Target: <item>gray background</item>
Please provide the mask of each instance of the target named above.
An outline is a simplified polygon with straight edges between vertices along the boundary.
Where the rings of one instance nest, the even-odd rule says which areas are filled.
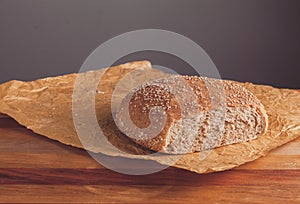
[[[90,53],[103,42],[119,34],[132,30],[150,28],[163,29],[177,32],[188,37],[199,44],[209,55],[215,63],[220,72],[222,78],[266,84],[270,84],[279,87],[300,88],[300,82],[299,78],[300,66],[300,0],[217,0],[198,1],[158,0],[135,0],[102,1],[82,0],[0,0],[0,83],[13,79],[30,80],[48,76],[54,76],[67,73],[77,72],[83,62]],[[119,60],[116,64],[131,60],[148,59],[157,64],[172,68],[183,74],[193,74],[192,69],[185,63],[171,55],[154,52],[141,52],[130,55]]]

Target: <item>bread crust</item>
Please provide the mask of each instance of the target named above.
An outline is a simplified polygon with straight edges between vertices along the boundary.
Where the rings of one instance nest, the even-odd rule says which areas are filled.
[[[135,90],[124,99],[116,116],[117,120],[117,125],[120,130],[139,144],[151,150],[174,154],[188,153],[210,149],[229,144],[240,142],[244,142],[258,137],[266,132],[268,124],[268,117],[262,104],[251,92],[234,81],[213,79],[204,77],[190,76],[182,76],[176,75],[150,82],[143,85]],[[206,132],[202,131],[207,127],[212,116],[205,116],[209,119],[202,120],[201,117],[215,110],[218,111],[223,111],[222,115],[226,114],[230,111],[234,110],[238,111],[234,117],[238,118],[241,110],[248,110],[255,115],[249,127],[249,130],[245,130],[251,137],[244,135],[238,135],[234,132],[234,128],[228,133],[223,135],[223,131],[229,131],[229,127],[239,125],[235,121],[231,124],[223,123],[223,128],[221,134],[219,141],[212,141],[207,145],[202,144],[192,145],[193,147],[180,150],[175,146],[175,149],[168,149],[168,145],[173,142],[174,138],[170,136],[170,130],[175,124],[184,119],[190,119],[194,117],[200,117],[202,123],[198,124],[196,138],[198,142],[203,143],[203,139],[211,136]],[[126,125],[126,121],[130,119],[135,126],[141,129],[146,128],[152,125],[149,117],[150,111],[155,107],[160,107],[164,111],[165,117],[164,126],[160,133],[149,139],[142,136],[136,135],[131,126]],[[222,123],[212,121],[216,128],[222,128]],[[254,123],[258,123],[255,127],[259,129],[254,133]],[[127,110],[130,118],[126,117]],[[190,138],[185,138],[182,142],[184,142]],[[228,135],[230,133],[235,136]]]

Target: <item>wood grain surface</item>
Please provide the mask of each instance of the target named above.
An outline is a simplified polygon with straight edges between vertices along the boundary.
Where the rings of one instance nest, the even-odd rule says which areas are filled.
[[[67,146],[38,135],[20,125],[12,119],[4,115],[0,115],[0,202],[41,203],[240,203],[300,203],[300,138],[273,151],[267,156],[234,169],[222,172],[201,175],[180,169],[170,167],[163,171],[149,175],[141,176],[134,176],[119,174],[103,167],[95,161],[83,150]]]

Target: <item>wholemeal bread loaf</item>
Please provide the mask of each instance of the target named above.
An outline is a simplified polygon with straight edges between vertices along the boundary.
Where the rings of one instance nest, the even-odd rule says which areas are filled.
[[[254,139],[266,132],[268,123],[268,118],[263,106],[257,98],[249,91],[235,82],[231,81],[192,76],[180,76],[176,75],[146,83],[134,90],[124,98],[120,106],[116,115],[116,124],[121,131],[137,143],[152,150],[173,154],[182,154],[200,151],[207,150],[225,145],[244,142]]]

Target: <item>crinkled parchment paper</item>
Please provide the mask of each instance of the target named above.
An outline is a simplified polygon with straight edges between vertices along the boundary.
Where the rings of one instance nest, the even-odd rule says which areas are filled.
[[[256,95],[264,105],[269,117],[269,128],[267,133],[257,139],[248,142],[220,147],[208,152],[195,153],[178,156],[161,154],[152,156],[149,151],[134,143],[121,133],[114,124],[112,111],[129,91],[143,82],[166,76],[163,72],[151,68],[151,64],[146,61],[139,61],[125,64],[105,69],[42,79],[30,82],[12,81],[0,85],[0,112],[8,115],[23,125],[37,133],[69,145],[89,150],[96,153],[102,153],[107,155],[141,159],[154,160],[162,164],[170,165],[199,173],[203,173],[226,170],[256,159],[267,154],[271,150],[300,136],[300,91],[274,88],[270,86],[256,85],[249,83],[240,83]],[[99,138],[92,130],[96,128],[84,123],[75,125],[85,127],[88,141],[83,143],[78,137],[73,120],[72,107],[72,100],[75,82],[80,87],[85,87],[86,83],[90,84],[97,83],[96,90],[83,89],[82,96],[78,101],[82,104],[79,109],[79,114],[87,112],[90,107],[89,101],[85,101],[86,96],[91,94],[95,96],[95,110],[97,123],[105,136],[105,140]],[[113,144],[116,148],[111,148],[107,141]],[[101,149],[98,142],[102,143]]]

